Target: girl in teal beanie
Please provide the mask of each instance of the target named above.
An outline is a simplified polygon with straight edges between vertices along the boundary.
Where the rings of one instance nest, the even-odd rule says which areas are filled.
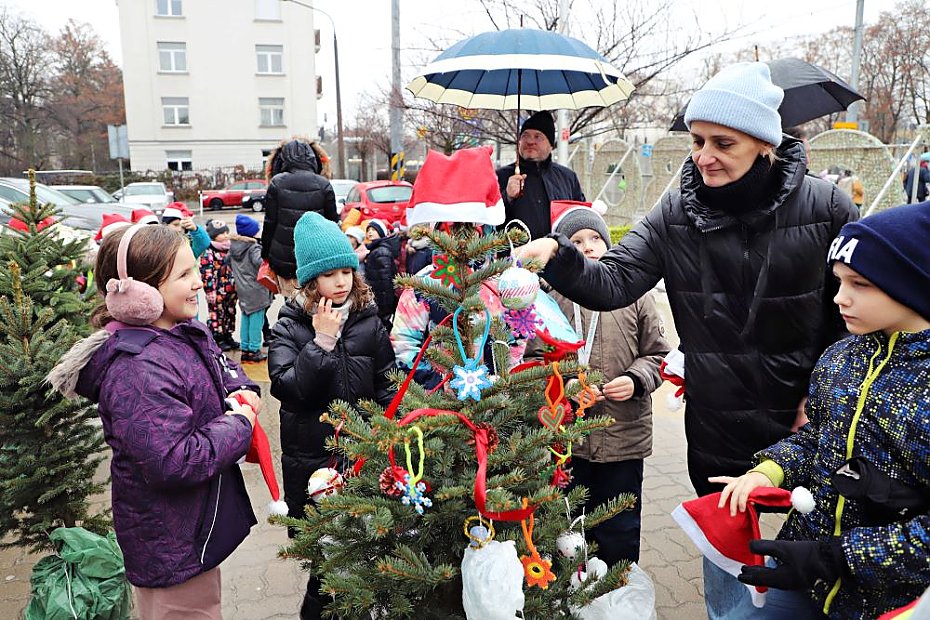
[[[270,339],[268,364],[272,395],[280,400],[282,463],[285,499],[292,517],[302,517],[309,498],[307,492],[308,479],[315,470],[329,466],[336,457],[325,448],[325,439],[333,434],[332,426],[320,422],[320,417],[336,399],[353,404],[363,399],[373,400],[385,408],[395,393],[387,373],[396,366],[388,333],[379,318],[371,289],[358,274],[358,258],[344,232],[333,222],[314,212],[308,212],[301,217],[294,230],[298,291],[281,310]],[[321,598],[317,576],[311,576],[301,611],[300,618],[319,618],[325,602]],[[334,465],[341,470],[345,463]]]

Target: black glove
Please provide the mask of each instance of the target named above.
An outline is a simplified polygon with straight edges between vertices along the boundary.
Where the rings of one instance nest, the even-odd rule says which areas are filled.
[[[750,585],[771,587],[784,590],[794,590],[811,588],[819,579],[832,583],[848,569],[843,553],[840,539],[835,538],[828,541],[790,541],[756,540],[750,542],[750,549],[754,554],[771,556],[778,563],[775,568],[744,565],[738,578],[740,582]]]

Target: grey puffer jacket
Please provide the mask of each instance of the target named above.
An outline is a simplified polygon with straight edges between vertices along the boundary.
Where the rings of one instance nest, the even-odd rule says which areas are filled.
[[[264,310],[271,305],[273,298],[272,293],[257,281],[258,271],[262,261],[261,254],[261,247],[255,238],[234,235],[231,239],[229,256],[240,307],[244,313],[249,314]]]
[[[700,496],[720,489],[706,481],[711,475],[740,475],[752,466],[752,454],[789,435],[799,403],[806,394],[810,373],[822,351],[843,334],[842,323],[832,299],[836,289],[825,260],[828,246],[845,223],[858,218],[853,202],[833,184],[806,175],[806,159],[801,141],[786,136],[777,152],[779,159],[773,172],[781,179],[771,200],[737,218],[704,205],[697,196],[701,176],[689,158],[684,165],[680,191],[668,195],[614,247],[597,262],[585,259],[565,236],[555,235],[560,247],[544,271],[544,277],[557,290],[583,306],[601,311],[627,306],[664,279],[685,360],[687,408],[685,414],[689,474]]]

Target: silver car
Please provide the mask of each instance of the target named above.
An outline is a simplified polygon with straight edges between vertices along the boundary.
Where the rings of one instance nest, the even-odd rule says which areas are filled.
[[[43,184],[36,183],[36,196],[39,204],[53,203],[61,212],[61,216],[65,225],[78,229],[92,231],[97,231],[102,224],[102,218],[105,213],[113,213],[121,215],[130,221],[133,207],[119,204],[101,204],[81,203]],[[29,183],[27,179],[5,177],[0,179],[0,197],[10,202],[23,203],[29,203]]]

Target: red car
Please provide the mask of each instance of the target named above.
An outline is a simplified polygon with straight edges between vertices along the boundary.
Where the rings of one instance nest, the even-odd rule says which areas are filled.
[[[361,220],[380,219],[394,226],[398,224],[406,225],[406,207],[413,190],[412,184],[405,181],[393,181],[384,180],[358,183],[347,195],[345,205],[342,211],[342,220],[353,209],[359,209],[361,213]]]
[[[242,206],[244,196],[250,195],[255,190],[265,190],[267,183],[262,179],[246,179],[246,180],[235,183],[222,190],[210,190],[202,193],[202,204],[205,209],[220,209],[224,207]]]

